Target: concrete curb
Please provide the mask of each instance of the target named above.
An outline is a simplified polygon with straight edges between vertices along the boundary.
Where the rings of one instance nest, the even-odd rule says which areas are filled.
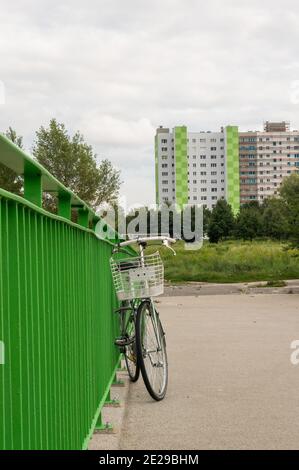
[[[248,295],[257,294],[299,294],[299,280],[285,280],[286,286],[282,287],[266,287],[266,282],[235,283],[222,284],[193,282],[183,284],[173,285],[166,284],[165,286],[164,297],[183,296],[189,296],[218,295],[241,294],[250,294]]]
[[[95,432],[88,446],[88,450],[118,450],[120,445],[121,433],[123,427],[127,404],[130,385],[128,374],[124,371],[118,371],[117,374],[118,378],[124,381],[124,386],[120,387],[112,387],[110,392],[112,400],[120,400],[120,406],[104,406],[102,410],[102,415],[103,423],[110,423],[113,428],[106,433],[101,433]]]

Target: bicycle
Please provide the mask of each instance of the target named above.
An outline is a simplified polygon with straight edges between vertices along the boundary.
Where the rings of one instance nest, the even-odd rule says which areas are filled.
[[[115,343],[120,349],[124,356],[130,380],[135,383],[138,379],[141,371],[144,383],[149,393],[154,400],[159,401],[165,397],[168,383],[168,365],[165,335],[159,315],[152,298],[163,293],[164,289],[164,267],[159,252],[147,255],[144,252],[150,242],[160,242],[175,254],[170,244],[175,243],[174,239],[164,236],[158,236],[133,239],[122,242],[115,246],[110,262],[111,270],[116,293],[121,304],[116,312],[120,314],[120,337],[116,338]],[[139,256],[126,258],[115,257],[116,254],[127,253],[124,248],[137,243],[139,248]]]

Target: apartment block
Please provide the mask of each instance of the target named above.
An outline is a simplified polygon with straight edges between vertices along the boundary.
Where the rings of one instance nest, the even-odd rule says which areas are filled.
[[[277,195],[284,177],[288,176],[294,172],[299,173],[299,131],[291,131],[289,122],[279,122],[275,123],[267,121],[264,125],[263,131],[239,132],[240,179],[240,203],[244,204],[254,200],[260,202],[269,197]]]
[[[174,202],[181,206],[188,203],[193,204],[202,204],[209,208],[213,208],[218,199],[226,199],[231,205],[234,212],[238,212],[240,203],[239,170],[239,142],[238,127],[229,125],[218,132],[189,132],[186,126],[177,126],[171,130],[163,127],[157,129],[155,140],[156,194],[156,201],[159,205],[164,202]]]

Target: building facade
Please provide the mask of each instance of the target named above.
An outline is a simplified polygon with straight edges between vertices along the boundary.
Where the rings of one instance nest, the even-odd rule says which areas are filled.
[[[298,173],[299,169],[299,131],[290,131],[290,124],[286,122],[277,123],[265,122],[263,131],[245,132],[240,132],[239,137],[240,177],[240,203],[243,204],[253,201],[261,202],[265,199],[278,194],[280,186],[284,178],[294,172]]]
[[[229,125],[218,132],[188,132],[186,126],[178,126],[171,130],[163,127],[157,129],[155,140],[156,188],[156,201],[158,205],[164,202],[177,203],[180,207],[187,203],[194,204],[202,204],[209,208],[213,208],[218,199],[226,199],[231,205],[234,212],[238,212],[240,201],[239,178],[239,144],[238,127]]]
[[[218,132],[189,132],[186,126],[178,126],[171,130],[163,127],[158,128],[155,137],[156,195],[157,205],[165,202],[176,203],[181,206],[188,203],[193,204],[202,204],[209,208],[213,208],[218,199],[226,199],[232,207],[234,214],[239,211],[240,204],[244,204],[254,201],[262,202],[266,198],[277,195],[284,177],[288,176],[294,172],[299,173],[299,131],[291,131],[289,122],[274,122],[266,121],[263,131],[255,131],[239,132],[237,126],[227,126]]]

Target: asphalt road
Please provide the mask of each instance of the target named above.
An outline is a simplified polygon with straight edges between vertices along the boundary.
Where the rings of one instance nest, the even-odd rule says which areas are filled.
[[[155,403],[150,399],[141,380],[136,384],[130,385],[119,447],[123,449],[299,449],[299,366],[292,365],[290,361],[291,350],[290,343],[299,337],[299,295],[291,295],[246,295],[213,295],[178,297],[165,297],[160,300],[159,306],[167,334],[170,373],[168,394],[163,402]]]

